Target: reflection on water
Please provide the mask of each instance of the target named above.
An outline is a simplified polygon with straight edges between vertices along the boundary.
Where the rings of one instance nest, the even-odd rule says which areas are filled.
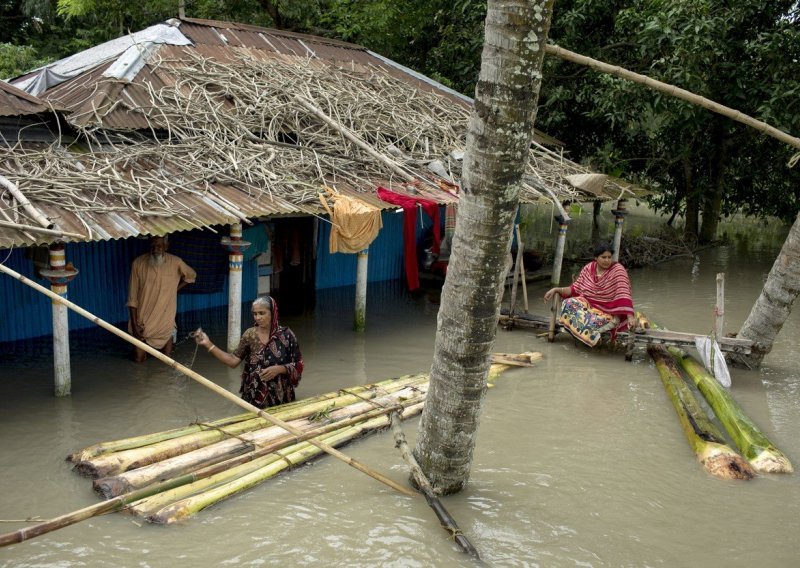
[[[797,536],[800,513],[799,475],[760,477],[751,482],[724,482],[707,476],[696,463],[652,364],[641,353],[629,364],[618,354],[592,353],[564,338],[550,345],[528,330],[498,331],[497,351],[541,350],[545,357],[533,369],[517,369],[498,379],[486,397],[468,490],[443,501],[490,566],[674,566],[781,567],[794,565],[800,551]],[[324,457],[207,510],[178,527],[155,527],[123,514],[107,515],[0,551],[1,566],[225,566],[229,565],[472,566],[450,541],[423,500],[398,495],[338,461]],[[88,481],[73,474],[64,456],[99,441],[146,433],[238,413],[237,407],[152,359],[138,366],[128,360],[128,349],[114,340],[100,338],[95,349],[79,348],[73,354],[73,396],[53,399],[51,363],[45,356],[7,361],[0,370],[0,436],[4,465],[0,481],[0,518],[54,517],[96,502]],[[352,333],[353,289],[320,292],[314,312],[285,319],[300,339],[307,367],[298,395],[309,396],[351,385],[429,369],[436,325],[436,296],[412,298],[397,283],[370,288],[366,334]],[[734,331],[745,319],[777,251],[743,244],[744,238],[697,256],[631,272],[636,305],[670,328],[705,333],[711,329],[717,271],[727,272],[725,330]],[[794,313],[761,371],[732,370],[733,394],[752,418],[800,468],[800,372],[797,364],[800,315]],[[388,433],[351,443],[345,452],[402,482],[407,473]],[[176,357],[226,389],[237,391],[239,377],[185,340],[177,346]],[[225,313],[189,315],[180,327],[182,334],[201,324],[219,345],[224,342]],[[544,314],[543,283],[529,288],[533,309]],[[416,437],[416,420],[404,427],[412,445]],[[0,530],[16,529],[20,524],[2,523]]]

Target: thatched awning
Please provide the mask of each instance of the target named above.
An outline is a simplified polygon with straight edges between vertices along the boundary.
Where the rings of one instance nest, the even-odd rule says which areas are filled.
[[[380,185],[443,203],[457,201],[450,184],[459,183],[470,105],[432,81],[420,79],[352,44],[235,24],[190,20],[171,22],[188,40],[157,43],[107,59],[108,49],[97,50],[105,59],[41,93],[42,99],[68,109],[67,121],[76,130],[78,143],[67,144],[57,140],[49,147],[0,147],[0,167],[25,196],[62,229],[92,240],[165,233],[275,215],[323,213],[317,194],[327,185],[381,207],[374,190]],[[564,158],[562,151],[536,144],[531,150],[530,163],[520,195],[523,203],[547,199],[575,200],[617,197],[623,189],[615,181],[606,181],[599,194],[571,183],[570,176],[593,175],[588,170]],[[0,228],[0,248],[52,241],[54,237]],[[7,194],[0,193],[0,217],[31,225],[31,220]],[[30,74],[23,81],[33,84]]]

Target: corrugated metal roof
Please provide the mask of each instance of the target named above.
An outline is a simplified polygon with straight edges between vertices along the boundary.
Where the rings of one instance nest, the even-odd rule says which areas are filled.
[[[160,214],[151,207],[140,210],[117,194],[122,183],[174,187],[176,180],[193,180],[192,163],[182,163],[180,155],[154,151],[168,146],[148,136],[144,138],[135,132],[169,131],[169,125],[161,111],[153,102],[152,92],[176,86],[175,66],[193,56],[224,64],[240,65],[245,61],[278,61],[292,65],[326,66],[332,63],[338,68],[344,61],[352,71],[378,70],[426,93],[434,92],[464,109],[470,104],[468,99],[359,46],[340,41],[234,23],[187,19],[170,22],[171,32],[177,40],[149,47],[147,57],[130,82],[103,75],[116,60],[104,59],[91,68],[48,89],[41,97],[50,103],[69,110],[69,123],[81,127],[96,127],[113,136],[128,133],[142,146],[151,145],[153,149],[144,160],[135,157],[131,165],[102,167],[102,154],[87,154],[88,148],[66,154],[81,169],[96,173],[103,187],[93,189],[94,195],[83,196],[87,207],[66,209],[51,200],[34,204],[63,231],[81,235],[87,240],[119,239],[142,234],[159,235],[198,227],[222,225],[248,218],[282,215],[318,214],[323,211],[312,188],[320,183],[297,183],[279,191],[252,185],[246,176],[226,185],[217,179],[186,181],[168,196],[169,213]],[[456,202],[458,198],[447,191],[422,184],[410,186],[361,174],[355,177],[365,187],[353,187],[340,179],[327,180],[341,192],[383,209],[395,207],[380,201],[373,189],[381,185],[398,192],[411,194],[440,203]],[[57,238],[48,234],[0,228],[0,248],[51,242]],[[14,200],[0,192],[0,218],[30,225],[34,224]],[[0,147],[0,168],[14,173],[16,159]],[[37,182],[24,171],[18,171],[11,178],[28,187]],[[236,103],[218,96],[214,101],[229,111]],[[358,156],[344,156],[339,156],[358,166]],[[34,105],[30,95],[23,94],[18,100]],[[184,36],[192,45],[179,45]],[[342,149],[350,144],[343,140]]]
[[[39,99],[4,81],[0,81],[0,116],[22,116],[42,113],[50,111],[50,105]]]

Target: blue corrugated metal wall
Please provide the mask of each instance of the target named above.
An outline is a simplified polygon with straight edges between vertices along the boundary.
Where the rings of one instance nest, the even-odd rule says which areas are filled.
[[[126,304],[131,261],[148,249],[147,239],[132,239],[71,244],[66,245],[66,260],[73,263],[80,272],[76,279],[68,285],[68,299],[106,321],[117,324],[128,321]],[[1,343],[44,336],[52,334],[51,304],[48,298],[8,276],[0,274],[0,339]],[[383,228],[369,249],[368,282],[377,282],[404,278],[403,251],[403,213],[387,210],[382,213]],[[355,285],[356,277],[356,254],[329,254],[330,224],[320,223],[316,265],[316,289]],[[227,278],[223,290],[209,294],[178,294],[178,314],[228,305]],[[6,262],[7,266],[49,288],[49,282],[33,277],[33,262],[25,256],[25,249],[11,250]],[[251,302],[257,295],[257,262],[253,259],[244,262],[242,302]],[[88,329],[96,325],[73,312],[69,312],[70,330]],[[418,214],[417,233],[418,239],[430,230],[431,221],[425,214]],[[0,263],[8,254],[8,250],[0,250]]]
[[[403,278],[403,214],[385,210],[382,214],[383,227],[369,248],[368,267],[368,282],[375,282]],[[357,261],[355,254],[329,253],[330,223],[320,223],[318,238],[316,269],[316,289],[322,289],[355,284],[356,279]]]
[[[122,240],[72,244],[66,246],[66,260],[73,263],[80,273],[68,286],[68,299],[104,320],[117,324],[128,320],[126,304],[131,263],[134,258],[148,249],[147,240],[137,239]],[[0,275],[0,339],[0,343],[48,335],[52,334],[52,316],[50,299],[7,275]],[[228,305],[227,279],[222,290],[209,294],[178,294],[178,313]],[[21,274],[49,288],[49,282],[34,277],[34,269],[32,261],[26,257],[24,249],[16,249],[11,252],[6,265]],[[256,297],[257,282],[255,260],[244,262],[242,298],[244,302],[251,301]],[[86,329],[96,325],[70,310],[69,325],[71,330]],[[8,251],[4,250],[0,252],[0,262],[8,255]]]

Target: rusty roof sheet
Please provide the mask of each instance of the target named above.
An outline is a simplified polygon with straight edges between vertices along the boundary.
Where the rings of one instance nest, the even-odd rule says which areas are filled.
[[[19,116],[32,115],[51,111],[50,107],[47,103],[4,81],[0,81],[0,116]]]
[[[154,48],[131,82],[103,75],[114,62],[106,60],[47,90],[42,96],[47,102],[69,110],[69,123],[85,127],[99,127],[109,134],[142,131],[161,127],[159,109],[154,107],[149,91],[174,86],[176,79],[168,62],[181,60],[191,52],[206,59],[224,63],[240,62],[244,56],[257,60],[303,61],[321,65],[345,63],[352,70],[378,69],[424,92],[433,92],[464,108],[472,104],[469,99],[359,46],[340,41],[240,24],[191,19],[172,22],[192,45],[160,44]],[[115,192],[115,181],[168,185],[176,180],[192,180],[191,166],[167,154],[159,164],[134,163],[133,169],[113,170],[113,176],[89,165],[86,148],[69,154],[77,169],[86,167],[108,182],[108,189],[86,197],[92,204],[79,212],[60,206],[51,200],[32,203],[62,231],[76,235],[65,239],[29,230],[0,228],[0,248],[46,243],[56,240],[102,240],[144,235],[158,235],[200,227],[212,227],[251,218],[285,215],[316,215],[324,213],[315,191],[309,188],[307,196],[290,195],[240,182],[228,185],[213,179],[187,181],[181,189],[169,194],[169,212],[138,211]],[[410,185],[384,179],[364,180],[373,190],[355,187],[340,179],[328,179],[328,183],[342,193],[383,209],[396,207],[380,200],[373,191],[377,185],[442,204],[457,202],[457,196],[433,183]],[[0,146],[0,170],[14,174],[7,176],[35,194],[37,180],[23,171],[14,171],[17,160]],[[0,188],[0,218],[28,225],[34,224],[9,195]],[[27,94],[18,99],[32,105],[36,99]],[[0,97],[17,88],[0,89]],[[151,138],[148,143],[158,147],[159,141]],[[555,141],[540,135],[538,140]]]

